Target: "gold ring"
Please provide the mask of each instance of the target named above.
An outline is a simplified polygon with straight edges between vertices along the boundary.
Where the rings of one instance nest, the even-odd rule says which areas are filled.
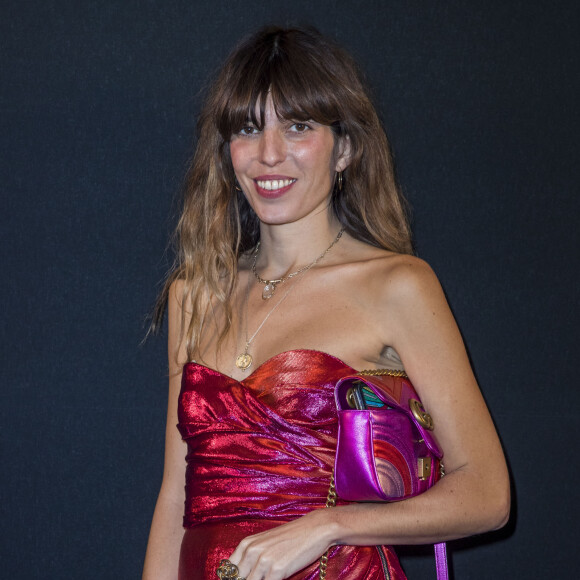
[[[216,571],[217,575],[220,580],[245,580],[245,578],[239,576],[239,571],[238,567],[227,559],[220,560],[220,564]]]

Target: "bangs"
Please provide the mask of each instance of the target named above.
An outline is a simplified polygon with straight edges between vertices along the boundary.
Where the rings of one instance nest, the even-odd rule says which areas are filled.
[[[287,38],[278,34],[264,36],[259,44],[238,51],[227,68],[221,107],[216,110],[217,127],[224,141],[229,141],[232,135],[240,131],[246,122],[251,121],[259,130],[263,129],[267,98],[270,94],[278,119],[304,121],[312,120],[321,124],[331,126],[335,131],[340,132],[340,107],[339,103],[340,85],[320,59],[316,59],[316,47],[299,46],[293,41],[291,47],[287,47]]]

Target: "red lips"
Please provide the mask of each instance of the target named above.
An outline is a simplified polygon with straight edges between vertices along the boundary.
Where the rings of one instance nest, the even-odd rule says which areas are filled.
[[[253,179],[258,194],[262,197],[268,199],[275,199],[280,197],[292,187],[297,180],[288,176],[280,175],[262,175]],[[259,182],[263,184],[263,185],[267,183],[271,188],[261,186]]]

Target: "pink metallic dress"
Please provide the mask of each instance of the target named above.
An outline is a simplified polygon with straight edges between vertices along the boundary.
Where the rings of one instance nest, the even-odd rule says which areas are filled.
[[[220,560],[229,557],[241,539],[299,517],[314,509],[324,509],[336,450],[337,420],[334,399],[334,385],[339,378],[355,371],[334,356],[315,350],[294,350],[281,353],[268,360],[240,382],[197,363],[188,363],[184,366],[178,413],[180,434],[188,444],[184,525],[186,529],[181,548],[179,580],[211,580],[217,578],[216,571]],[[330,550],[327,580],[400,580],[406,578],[392,548],[367,546],[335,546]],[[292,576],[292,580],[318,580],[318,561]]]

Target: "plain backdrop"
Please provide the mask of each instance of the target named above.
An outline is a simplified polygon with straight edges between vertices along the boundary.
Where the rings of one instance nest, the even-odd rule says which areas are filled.
[[[473,365],[505,447],[513,481],[513,509],[509,525],[499,532],[450,544],[456,579],[569,578],[577,574],[578,469],[577,452],[578,383],[579,147],[578,2],[517,1],[271,1],[3,0],[0,5],[0,226],[1,267],[0,474],[0,577],[9,579],[139,579],[154,504],[161,479],[167,390],[165,336],[142,343],[145,321],[172,256],[166,247],[179,205],[179,190],[195,138],[195,121],[207,79],[240,37],[266,23],[314,25],[352,51],[366,73],[393,145],[401,186],[412,204],[417,251],[437,271],[468,346]],[[410,578],[435,578],[430,549],[404,549],[403,561]]]

